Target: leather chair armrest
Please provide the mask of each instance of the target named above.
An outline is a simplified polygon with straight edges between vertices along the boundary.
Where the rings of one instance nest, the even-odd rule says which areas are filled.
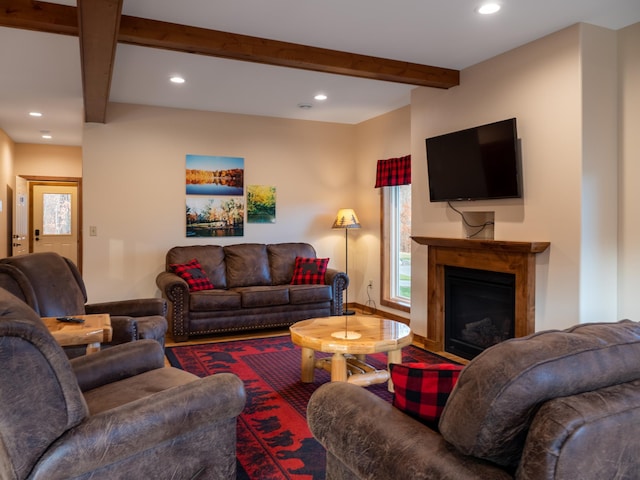
[[[156,278],[156,283],[158,287],[169,301],[174,302],[187,302],[184,304],[188,305],[189,288],[187,282],[179,276],[171,272],[161,272]]]
[[[159,315],[157,316],[166,316],[167,307],[166,300],[159,298],[145,298],[143,299],[136,299],[116,301],[89,304],[85,305],[85,310],[87,314],[96,313],[109,313],[109,315],[138,317]]]
[[[334,382],[323,385],[314,392],[308,404],[307,421],[314,436],[326,449],[329,454],[355,474],[356,478],[378,479],[401,478],[423,479],[452,478],[463,480],[479,479],[492,480],[513,479],[510,474],[498,467],[471,457],[462,455],[438,433],[406,415],[387,402],[361,387],[343,382]]]
[[[342,315],[343,309],[343,291],[349,286],[349,278],[346,273],[337,270],[328,268],[325,274],[325,285],[331,285],[333,300],[332,298],[331,313],[333,315]]]
[[[111,345],[117,345],[138,340],[138,334],[137,323],[134,318],[127,316],[111,316],[112,336],[112,341],[108,343]]]
[[[120,345],[91,354],[71,359],[70,362],[75,373],[81,390],[86,391],[148,371],[164,367],[164,351],[156,340],[140,340]]]
[[[145,451],[153,449],[159,445],[179,441],[181,437],[191,436],[207,427],[220,429],[220,435],[208,446],[211,450],[228,449],[229,436],[235,436],[235,422],[228,424],[228,428],[224,430],[225,420],[231,421],[243,410],[246,400],[243,382],[236,376],[229,373],[221,373],[160,392],[146,398],[89,417],[79,425],[61,436],[39,461],[32,473],[35,478],[45,478],[52,480],[71,478],[81,478],[88,474],[134,457],[138,458],[135,471],[128,471],[129,478],[149,478],[168,474],[166,470],[158,472],[158,461],[154,455],[144,455]],[[93,448],[104,443],[107,432],[109,448],[102,448],[97,455]],[[197,472],[192,472],[191,477],[196,477]],[[176,466],[181,458],[175,458]]]

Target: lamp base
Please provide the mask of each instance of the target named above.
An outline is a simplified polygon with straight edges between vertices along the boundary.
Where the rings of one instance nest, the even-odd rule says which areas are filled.
[[[353,310],[343,310],[342,316],[343,315],[355,315],[356,312]]]
[[[332,338],[351,340],[359,339],[362,335],[358,332],[346,330],[341,330],[343,331],[339,331],[331,333]]]

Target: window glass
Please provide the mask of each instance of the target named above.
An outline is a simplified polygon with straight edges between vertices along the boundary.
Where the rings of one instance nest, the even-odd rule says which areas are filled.
[[[383,188],[383,229],[382,256],[383,289],[381,297],[381,303],[390,307],[405,309],[410,306],[411,292],[411,185],[401,185],[403,186],[387,187]]]
[[[67,193],[60,194],[52,193],[43,193],[43,217],[42,221],[43,229],[43,234],[48,235],[71,235],[71,194]]]

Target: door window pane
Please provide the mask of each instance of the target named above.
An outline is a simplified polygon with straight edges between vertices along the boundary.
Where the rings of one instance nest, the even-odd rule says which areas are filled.
[[[54,193],[43,193],[43,217],[42,222],[44,235],[71,235],[71,193],[58,194]]]

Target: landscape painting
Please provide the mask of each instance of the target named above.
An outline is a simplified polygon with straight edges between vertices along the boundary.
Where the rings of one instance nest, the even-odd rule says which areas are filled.
[[[186,237],[217,237],[244,236],[244,199],[236,197],[188,195],[186,199]]]
[[[264,185],[249,185],[247,188],[247,223],[275,223],[276,219],[276,187]]]
[[[186,157],[186,195],[210,195],[240,196],[244,195],[244,158],[237,157],[196,155],[187,154]]]

